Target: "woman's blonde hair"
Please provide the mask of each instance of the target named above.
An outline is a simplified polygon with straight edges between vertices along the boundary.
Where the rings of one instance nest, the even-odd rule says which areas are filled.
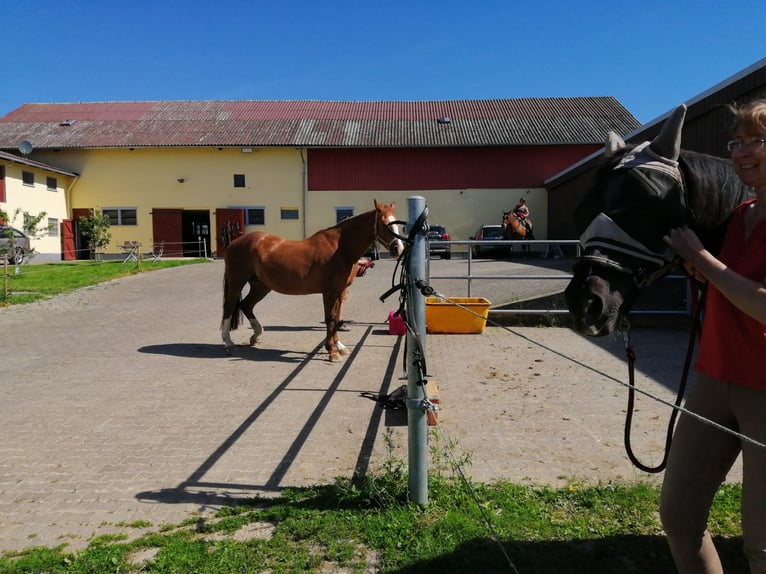
[[[741,127],[755,131],[766,132],[766,99],[757,99],[742,105],[733,104],[729,106],[734,117],[733,126],[733,131]]]

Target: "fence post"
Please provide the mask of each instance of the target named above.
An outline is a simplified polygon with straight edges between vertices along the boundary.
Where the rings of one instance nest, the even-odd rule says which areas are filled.
[[[408,452],[409,470],[408,479],[410,500],[421,505],[428,504],[427,461],[427,414],[423,407],[425,392],[424,381],[420,378],[422,374],[416,366],[420,358],[418,346],[413,334],[408,331],[406,350],[408,389]],[[407,300],[409,301],[408,318],[415,327],[424,354],[426,343],[425,297],[414,284],[418,279],[426,280],[426,242],[424,234],[416,234],[411,249],[408,271],[411,280],[408,287]],[[425,198],[421,196],[408,197],[408,232],[413,229],[416,221],[425,209]]]

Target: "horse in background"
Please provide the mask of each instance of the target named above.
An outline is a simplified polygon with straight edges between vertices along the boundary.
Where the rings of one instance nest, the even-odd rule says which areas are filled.
[[[752,196],[752,192],[736,177],[730,160],[680,149],[681,133],[687,107],[681,105],[671,114],[654,140],[630,147],[617,134],[609,133],[604,154],[605,164],[598,172],[594,186],[575,210],[575,222],[584,252],[574,265],[573,276],[565,291],[565,298],[577,331],[592,336],[611,334],[629,327],[627,316],[640,293],[659,279],[680,266],[680,261],[662,240],[671,228],[687,225],[696,232],[707,249],[716,254],[720,250],[730,214],[737,205]]]
[[[253,307],[272,290],[289,295],[322,294],[325,315],[326,331],[325,347],[331,361],[336,361],[349,351],[338,339],[338,331],[342,321],[343,304],[347,296],[347,290],[357,275],[358,261],[373,242],[377,241],[386,247],[393,256],[400,256],[404,249],[395,215],[395,201],[388,205],[374,201],[375,209],[346,219],[303,240],[295,241],[262,232],[252,232],[233,241],[225,250],[224,295],[221,328],[226,351],[230,353],[234,347],[229,332],[238,328],[242,313],[247,317],[254,332],[250,339],[250,345],[255,345],[263,331],[263,327],[253,313]],[[242,298],[242,290],[249,283],[248,295]]]
[[[503,211],[503,216],[501,222],[503,227],[504,239],[509,240],[528,240],[535,239],[532,232],[533,226],[532,221],[527,218],[529,229],[522,219],[516,216],[513,211]],[[528,251],[529,247],[523,244],[522,249],[525,255]],[[510,246],[510,251],[512,254],[513,246]]]

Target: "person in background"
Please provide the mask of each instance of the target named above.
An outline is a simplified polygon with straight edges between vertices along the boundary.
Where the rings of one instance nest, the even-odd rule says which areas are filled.
[[[664,241],[684,259],[688,272],[707,283],[707,299],[698,357],[695,365],[696,377],[686,402],[686,409],[761,443],[766,443],[766,98],[741,107],[731,107],[735,118],[733,139],[727,143],[735,171],[742,182],[754,189],[756,198],[740,205],[733,211],[720,255],[716,257],[706,250],[694,232],[685,227],[672,230]],[[708,516],[715,494],[740,453],[743,465],[741,514],[744,549],[752,574],[766,574],[766,449],[682,413],[675,431],[663,482],[660,504],[660,515],[677,569],[682,574],[723,573],[723,568],[707,527]]]
[[[530,212],[528,207],[526,204],[526,199],[522,197],[514,208],[513,213],[525,226],[527,230],[527,233],[532,234],[532,226],[530,218],[529,220]]]

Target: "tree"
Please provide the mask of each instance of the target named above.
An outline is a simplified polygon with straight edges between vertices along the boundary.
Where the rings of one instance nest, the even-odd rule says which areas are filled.
[[[38,239],[45,233],[49,231],[49,225],[42,225],[43,219],[47,216],[47,212],[43,211],[36,215],[33,215],[28,212],[20,210],[22,208],[17,208],[14,213],[14,222],[20,213],[22,216],[22,229],[25,234],[33,238]]]
[[[110,243],[111,239],[110,225],[110,221],[108,216],[100,212],[96,213],[94,210],[90,210],[90,217],[80,217],[79,222],[79,228],[82,235],[85,239],[91,252],[91,258],[95,259],[97,254]]]

